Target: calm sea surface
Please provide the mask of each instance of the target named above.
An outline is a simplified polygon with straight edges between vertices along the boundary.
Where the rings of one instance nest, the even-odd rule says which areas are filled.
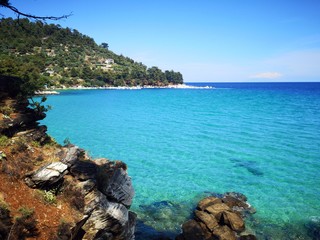
[[[320,83],[198,83],[189,85],[215,86],[215,89],[155,89],[133,90],[74,90],[62,91],[60,95],[48,97],[47,103],[53,107],[42,124],[48,125],[48,132],[61,144],[67,138],[73,143],[88,150],[93,157],[106,157],[113,160],[122,160],[127,163],[136,193],[132,210],[136,212],[140,220],[137,233],[137,239],[144,239],[155,230],[162,231],[164,235],[172,236],[179,230],[179,226],[190,214],[192,208],[200,198],[215,193],[222,193],[230,191],[240,192],[246,195],[250,203],[257,209],[257,213],[247,221],[247,226],[262,239],[312,239],[312,234],[317,234],[320,228]]]

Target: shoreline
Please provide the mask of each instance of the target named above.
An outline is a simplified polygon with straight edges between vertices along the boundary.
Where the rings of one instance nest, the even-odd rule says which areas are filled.
[[[133,87],[127,86],[119,86],[115,87],[115,86],[96,87],[92,87],[76,86],[65,88],[51,88],[50,91],[41,91],[41,93],[48,92],[50,93],[47,95],[54,94],[58,94],[60,93],[56,91],[65,90],[92,90],[96,89],[103,90],[133,90],[152,89],[215,89],[215,87],[209,86],[194,86],[183,84],[177,84],[177,85],[157,86],[150,85],[138,86],[131,86]],[[42,94],[38,94],[36,95],[40,95]],[[55,92],[57,93],[52,93]]]

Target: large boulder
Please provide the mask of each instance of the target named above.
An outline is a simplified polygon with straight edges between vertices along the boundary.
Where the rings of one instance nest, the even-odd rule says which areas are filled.
[[[207,228],[211,231],[213,231],[219,224],[215,217],[211,214],[204,211],[195,210],[195,215],[197,219],[198,219],[205,224]]]
[[[222,200],[219,198],[212,196],[205,198],[200,201],[197,206],[197,208],[201,210],[205,210],[208,207],[217,203],[222,203]]]
[[[227,225],[233,230],[237,232],[241,232],[245,230],[245,224],[243,220],[237,213],[229,211],[224,211],[223,214],[223,220],[222,222],[226,225]]]
[[[29,187],[34,188],[48,188],[63,179],[64,176],[67,172],[68,167],[66,164],[59,162],[54,162],[47,164],[34,172],[32,172],[26,175],[25,180],[26,183]]]

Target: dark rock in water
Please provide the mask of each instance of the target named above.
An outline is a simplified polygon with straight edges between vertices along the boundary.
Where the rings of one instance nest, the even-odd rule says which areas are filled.
[[[183,230],[182,237],[180,237],[180,239],[189,240],[196,240],[194,239],[201,240],[205,240],[203,232],[201,227],[198,222],[192,219],[182,225],[182,232]]]
[[[235,158],[231,159],[230,160],[235,163],[234,167],[242,167],[246,169],[251,173],[254,175],[259,176],[263,176],[264,174],[259,168],[257,165],[257,163],[253,161],[247,161],[239,159],[233,159]]]
[[[228,192],[222,195],[223,197],[230,196],[241,201],[246,202],[247,200],[247,198],[244,194],[235,192]]]
[[[144,211],[148,213],[150,213],[164,209],[171,209],[173,212],[175,207],[178,207],[178,205],[176,205],[173,203],[169,201],[158,201],[160,202],[155,202],[150,205],[139,205],[140,208]]]
[[[242,240],[257,240],[257,237],[256,236],[252,234],[247,234],[249,235],[242,235],[237,239]]]
[[[143,221],[137,220],[136,227],[135,236],[135,240],[173,240],[176,234],[170,231],[159,231],[150,226],[146,225]]]
[[[245,167],[248,171],[254,175],[259,176],[263,176],[264,174],[262,171],[254,167],[246,165],[246,164],[242,165],[238,165],[238,166]]]
[[[320,217],[318,216],[312,216],[309,221],[306,225],[306,227],[309,231],[309,234],[312,239],[316,240],[320,240]]]
[[[155,202],[153,203],[153,207],[159,208],[168,207],[173,207],[174,205],[172,202],[168,201],[158,201],[160,202]]]
[[[223,197],[224,195],[225,194],[215,193],[217,192],[204,191],[204,195],[205,193],[209,198],[209,196],[212,197],[210,196],[214,197],[219,198],[219,199]]]
[[[197,208],[194,212],[194,219],[192,219],[183,224],[182,233],[175,239],[178,240],[199,239],[210,240],[217,239],[224,240],[249,239],[247,240],[256,239],[255,236],[244,232],[245,230],[245,223],[243,217],[247,215],[242,214],[242,211],[246,211],[252,207],[247,202],[247,197],[243,194],[232,192],[228,193],[224,194],[219,198],[215,196],[210,196],[203,199],[198,203]]]
[[[144,224],[149,226],[160,232],[172,232],[171,237],[176,235],[180,230],[181,226],[190,216],[192,209],[187,205],[180,203],[176,203],[168,201],[158,201],[160,202],[155,202],[149,205],[139,205],[139,218]]]

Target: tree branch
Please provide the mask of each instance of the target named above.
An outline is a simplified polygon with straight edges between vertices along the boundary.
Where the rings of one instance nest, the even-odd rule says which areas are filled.
[[[70,12],[70,14],[57,17],[53,16],[38,16],[30,14],[27,14],[20,11],[15,7],[14,7],[7,2],[9,1],[3,0],[0,2],[0,6],[6,7],[7,8],[14,12],[18,15],[18,19],[21,16],[34,19],[46,21],[44,20],[54,20],[54,21],[70,17],[72,15]]]

